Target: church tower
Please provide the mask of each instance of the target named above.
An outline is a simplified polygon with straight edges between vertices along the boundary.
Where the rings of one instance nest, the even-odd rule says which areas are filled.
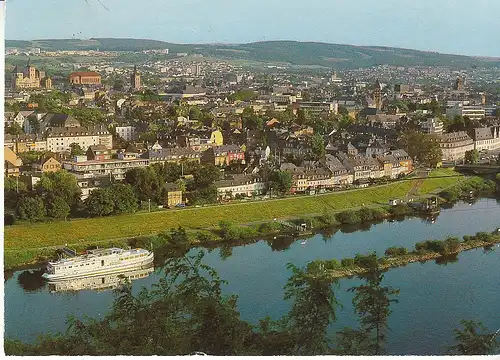
[[[378,79],[377,79],[374,86],[373,91],[373,99],[377,110],[381,110],[382,106],[382,102],[381,85]]]
[[[136,66],[134,66],[134,69],[130,79],[131,83],[131,88],[134,90],[139,90],[141,87],[141,81],[140,74],[137,70]]]

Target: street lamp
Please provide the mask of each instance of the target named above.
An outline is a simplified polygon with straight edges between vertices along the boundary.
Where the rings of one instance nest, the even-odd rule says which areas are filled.
[[[151,209],[151,199],[148,199],[148,210],[150,213]]]

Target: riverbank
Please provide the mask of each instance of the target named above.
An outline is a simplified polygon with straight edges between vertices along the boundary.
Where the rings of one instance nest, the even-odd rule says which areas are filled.
[[[496,230],[491,233],[480,232],[473,236],[464,235],[462,243],[456,238],[449,238],[443,241],[430,240],[423,243],[417,243],[414,251],[409,252],[404,248],[394,248],[402,252],[401,254],[390,256],[386,256],[378,259],[378,268],[383,271],[388,269],[402,267],[411,263],[442,259],[446,260],[457,256],[459,253],[478,248],[485,247],[491,247],[500,243],[500,231]],[[322,261],[315,261],[316,265],[316,269],[324,270],[330,278],[337,279],[365,274],[370,271],[367,266],[359,265],[355,265],[366,261],[370,256],[359,255],[359,257],[352,259],[343,259],[340,263],[336,262]],[[455,245],[454,249],[449,252],[426,250],[421,248],[422,244],[428,243],[433,245],[441,243],[444,247],[447,241]],[[339,266],[343,268],[329,269],[328,267],[337,267]],[[312,272],[311,276],[314,276],[314,272]]]
[[[375,207],[385,208],[386,215],[376,219],[384,219],[388,213],[386,205],[389,199],[405,197],[413,187],[415,181],[409,180],[363,189],[350,190],[335,193],[279,199],[259,202],[242,203],[202,208],[196,208],[129,215],[34,224],[9,226],[5,228],[4,257],[4,264],[7,269],[22,265],[42,262],[54,257],[56,249],[66,244],[80,252],[92,246],[106,247],[113,246],[126,247],[153,243],[153,249],[165,245],[165,241],[154,235],[180,226],[186,228],[191,246],[217,242],[224,239],[217,234],[219,222],[223,220],[233,223],[248,225],[240,227],[247,230],[241,238],[246,239],[257,236],[261,236],[277,232],[275,228],[262,231],[255,231],[254,226],[260,227],[262,223],[273,223],[274,219],[301,222],[305,221],[315,230],[330,226],[337,225],[344,221],[337,221],[335,214],[347,210]],[[425,179],[423,185],[429,193],[419,195],[428,196],[452,184],[458,183],[465,178],[453,176],[453,180],[445,177]],[[347,223],[351,224],[367,219],[359,219]]]

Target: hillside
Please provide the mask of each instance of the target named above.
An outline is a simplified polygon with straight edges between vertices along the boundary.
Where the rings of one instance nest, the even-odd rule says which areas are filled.
[[[294,65],[313,65],[339,69],[365,67],[383,64],[401,66],[421,65],[426,66],[451,66],[461,68],[474,66],[485,67],[500,66],[500,60],[466,56],[445,54],[407,49],[373,46],[359,46],[310,42],[280,41],[269,41],[235,45],[219,44],[175,44],[156,40],[138,39],[97,38],[88,40],[70,39],[51,39],[27,41],[6,40],[6,47],[39,47],[45,50],[94,50],[98,49],[102,51],[140,51],[148,49],[169,49],[172,55],[179,52],[188,53],[196,53],[221,59],[240,60],[247,60],[263,62],[286,63]]]

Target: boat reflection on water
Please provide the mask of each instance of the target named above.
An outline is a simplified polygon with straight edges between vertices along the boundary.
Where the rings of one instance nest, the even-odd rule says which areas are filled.
[[[83,290],[90,290],[101,291],[114,289],[128,281],[132,282],[132,281],[148,277],[154,270],[153,262],[151,264],[121,273],[108,274],[104,275],[65,280],[53,281],[47,282],[49,291],[50,293],[65,292],[73,292]]]

